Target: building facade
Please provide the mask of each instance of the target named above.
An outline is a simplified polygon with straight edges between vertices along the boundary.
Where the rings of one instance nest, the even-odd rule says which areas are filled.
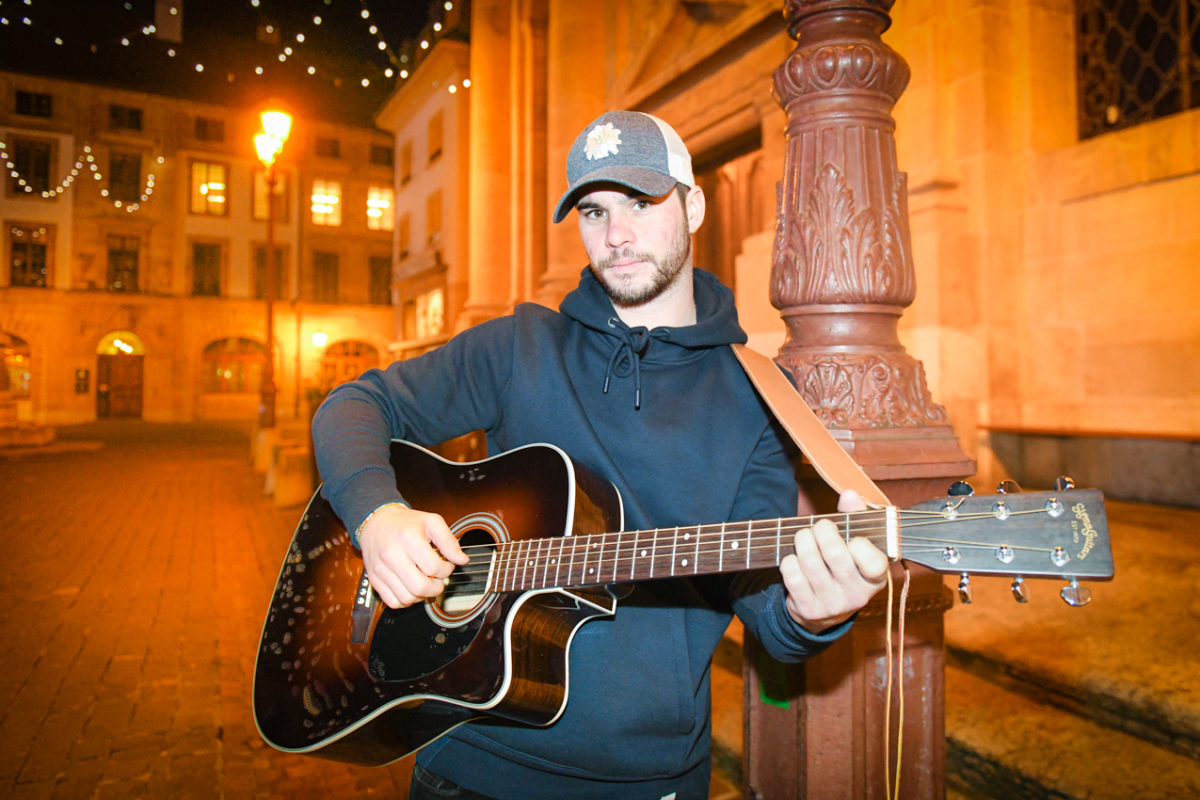
[[[393,149],[391,136],[379,130],[297,118],[278,162],[273,231],[268,232],[267,176],[252,147],[260,109],[233,108],[67,80],[0,72],[0,135],[6,166],[0,211],[4,234],[0,290],[0,336],[7,387],[21,420],[53,426],[116,416],[168,421],[214,418],[254,419],[259,407],[267,324],[265,293],[269,237],[278,256],[274,316],[274,363],[279,417],[306,416],[308,399],[384,360],[392,328]]]
[[[395,198],[396,227],[394,239],[396,295],[394,355],[402,358],[443,340],[454,330],[466,298],[469,239],[468,233],[470,156],[469,95],[471,90],[469,44],[442,37],[376,115],[379,126],[391,132],[396,143]]]

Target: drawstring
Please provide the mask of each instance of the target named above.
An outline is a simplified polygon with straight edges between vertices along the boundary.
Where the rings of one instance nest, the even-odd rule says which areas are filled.
[[[634,375],[635,410],[641,410],[641,383],[640,360],[647,350],[652,338],[669,339],[669,332],[665,329],[657,329],[652,332],[644,327],[627,328],[614,316],[608,320],[608,326],[618,334],[619,340],[615,345],[607,365],[603,385],[603,393],[607,394],[612,376],[624,378]]]

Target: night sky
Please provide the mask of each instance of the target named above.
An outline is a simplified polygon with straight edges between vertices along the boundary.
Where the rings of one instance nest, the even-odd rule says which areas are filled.
[[[251,107],[270,98],[286,102],[301,114],[364,124],[393,90],[411,46],[434,10],[436,20],[442,6],[425,0],[256,0],[176,0],[183,10],[181,41],[167,41],[147,28],[155,23],[154,0],[0,0],[0,68],[20,72],[70,78],[229,105]],[[269,25],[275,33],[262,36]]]

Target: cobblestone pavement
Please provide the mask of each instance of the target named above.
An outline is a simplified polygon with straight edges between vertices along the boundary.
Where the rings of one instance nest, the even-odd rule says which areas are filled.
[[[173,425],[127,422],[60,429],[58,442],[39,451],[0,450],[0,485],[5,489],[0,521],[6,543],[0,594],[0,796],[18,798],[406,797],[409,763],[369,769],[279,753],[261,743],[250,707],[250,686],[258,637],[280,564],[301,508],[278,509],[262,491],[263,479],[249,468],[248,432],[218,425]]]

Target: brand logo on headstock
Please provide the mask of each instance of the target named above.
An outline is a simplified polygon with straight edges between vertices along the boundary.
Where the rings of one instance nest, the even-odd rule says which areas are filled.
[[[1086,558],[1093,547],[1098,534],[1093,526],[1085,504],[1081,502],[1073,505],[1071,510],[1077,520],[1071,524],[1077,542],[1081,533],[1085,541],[1084,546],[1077,556],[1081,560]]]

